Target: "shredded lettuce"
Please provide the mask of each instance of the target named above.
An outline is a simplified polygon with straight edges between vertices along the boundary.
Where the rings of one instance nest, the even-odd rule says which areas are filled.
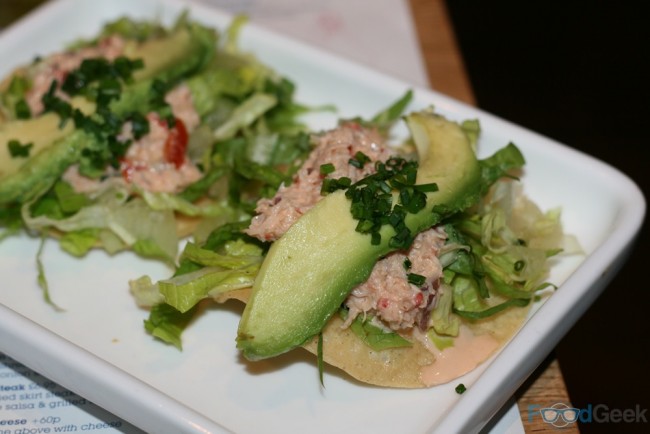
[[[159,289],[164,298],[166,303],[183,313],[195,306],[199,301],[209,296],[215,296],[222,293],[252,286],[256,274],[259,268],[259,263],[235,269],[225,269],[221,267],[205,267],[195,271],[158,282]]]
[[[55,310],[60,311],[64,310],[61,308],[52,300],[49,289],[49,285],[45,273],[45,269],[42,261],[42,257],[44,249],[46,243],[46,239],[43,235],[40,240],[38,251],[36,255],[36,262],[38,273],[37,277],[37,281],[39,286],[42,290],[43,298],[47,304],[51,305]]]
[[[21,117],[19,107],[25,104],[24,94],[31,88],[32,84],[30,80],[26,77],[18,75],[13,77],[4,91],[0,91],[0,122],[6,119],[13,119],[30,117],[32,112],[26,113]],[[29,110],[28,105],[26,110]]]
[[[164,303],[164,297],[161,293],[157,284],[152,281],[150,276],[144,275],[129,281],[129,289],[139,307],[150,308]]]
[[[167,303],[182,311],[186,311],[200,300],[208,295],[214,296],[226,291],[243,288],[250,286],[261,264],[263,256],[263,250],[257,245],[248,243],[240,239],[236,239],[225,242],[215,250],[200,247],[193,243],[187,243],[181,256],[181,263],[191,263],[195,267],[190,267],[187,272],[176,273],[174,277],[158,282],[159,289]]]
[[[178,322],[179,315],[186,320],[192,313],[196,305],[203,300],[215,298],[226,292],[251,286],[262,262],[266,248],[240,231],[249,222],[236,222],[223,225],[215,229],[200,247],[195,243],[188,242],[180,256],[176,273],[170,278],[153,282],[149,276],[143,276],[129,282],[131,292],[140,306],[152,308],[151,314],[146,327],[148,331],[157,330],[152,335],[168,343],[178,346],[183,329],[188,322]],[[173,324],[164,324],[170,320]]]
[[[65,247],[77,256],[84,254],[89,249],[84,249],[90,242],[91,235],[97,240],[107,239],[111,235],[102,235],[102,232],[110,232],[114,237],[114,245],[123,244],[117,250],[124,248],[138,248],[137,252],[149,257],[157,257],[171,262],[175,260],[178,247],[175,218],[171,210],[154,210],[138,197],[128,201],[129,196],[127,192],[119,188],[109,188],[93,199],[89,205],[82,207],[75,213],[68,216],[63,214],[57,200],[50,196],[44,196],[22,206],[22,218],[27,228],[42,231],[56,230],[64,233]]]
[[[498,180],[504,177],[514,177],[512,172],[525,166],[525,160],[522,153],[513,143],[510,143],[497,151],[490,157],[480,160],[483,184],[483,194],[486,194],[489,188]]]
[[[447,245],[440,256],[444,269],[444,287],[450,285],[454,296],[451,305],[443,290],[432,313],[432,326],[437,334],[455,336],[458,330],[442,328],[446,324],[439,319],[458,321],[462,318],[469,320],[478,320],[494,315],[508,308],[528,306],[537,296],[538,292],[554,286],[543,280],[548,276],[549,268],[548,258],[562,250],[565,238],[558,213],[554,210],[545,214],[525,195],[518,181],[504,176],[504,172],[522,162],[512,145],[508,145],[484,163],[484,180],[491,184],[479,205],[469,212],[451,219],[444,227],[448,236]],[[500,302],[490,301],[491,296],[498,296]]]
[[[215,217],[224,216],[229,220],[236,220],[242,217],[242,213],[238,210],[227,203],[227,201],[198,203],[186,200],[180,195],[176,195],[168,193],[161,193],[142,191],[142,198],[152,210],[161,211],[171,210],[187,216],[195,217],[199,216],[204,217]]]
[[[442,335],[438,334],[432,326],[427,332],[427,336],[432,343],[433,343],[438,350],[444,350],[445,348],[454,347],[454,336]],[[453,317],[456,318],[456,316]]]
[[[153,336],[182,350],[182,341],[181,337],[182,331],[186,328],[193,318],[195,313],[195,309],[182,313],[175,309],[171,306],[166,304],[157,304],[151,310],[149,318],[144,321],[145,330]]]
[[[245,100],[235,109],[227,120],[214,130],[214,136],[216,140],[227,140],[235,136],[238,131],[249,126],[265,113],[277,104],[276,98],[271,95],[262,93],[258,93]]]
[[[74,256],[81,257],[87,254],[92,248],[96,246],[99,241],[99,230],[95,228],[87,228],[74,231],[70,231],[63,234],[60,239],[59,242],[62,249]]]
[[[436,307],[432,312],[430,322],[432,330],[438,335],[457,336],[459,332],[460,323],[460,319],[456,316],[452,314],[452,308],[455,298],[455,290],[448,285],[442,284],[439,289]]]
[[[18,233],[22,230],[23,224],[20,207],[15,205],[11,205],[7,206],[0,206],[0,243],[5,238],[9,237]]]
[[[412,346],[412,343],[392,330],[388,330],[384,327],[380,327],[377,323],[373,322],[372,316],[357,316],[350,325],[350,328],[356,336],[368,346],[376,351],[380,351],[384,349],[391,348],[407,347]],[[340,314],[343,319],[347,319],[348,309],[340,309]]]
[[[390,106],[379,112],[370,120],[370,124],[376,126],[379,130],[385,134],[389,132],[397,121],[403,116],[404,112],[412,100],[413,94],[412,90],[408,90],[403,96],[393,103]]]
[[[236,240],[226,244],[224,247],[225,254],[221,254],[214,251],[202,248],[193,243],[188,243],[183,252],[182,258],[207,267],[221,267],[229,269],[235,269],[257,264],[262,263],[262,251],[259,246],[248,244],[241,240]]]

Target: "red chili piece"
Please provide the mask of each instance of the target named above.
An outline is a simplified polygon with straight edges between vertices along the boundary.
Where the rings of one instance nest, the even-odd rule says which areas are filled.
[[[380,298],[378,301],[378,307],[381,309],[386,309],[388,308],[390,304],[390,300],[386,298]]]
[[[175,121],[174,127],[170,129],[165,145],[164,152],[166,161],[174,164],[177,169],[183,164],[188,143],[188,132],[182,120],[176,118]]]

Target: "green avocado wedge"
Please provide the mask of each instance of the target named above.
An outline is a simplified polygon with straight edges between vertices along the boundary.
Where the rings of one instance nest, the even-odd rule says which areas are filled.
[[[380,229],[381,241],[378,245],[371,244],[370,236],[355,231],[357,224],[350,211],[350,202],[343,191],[337,191],[327,196],[297,221],[280,239],[273,243],[258,274],[238,328],[237,345],[247,359],[258,360],[279,355],[305,343],[318,334],[355,286],[367,279],[376,261],[394,249],[388,243],[394,232],[393,226],[385,225]],[[429,111],[408,114],[406,120],[419,154],[419,166],[416,184],[436,183],[439,190],[426,193],[426,207],[417,213],[408,215],[404,222],[414,234],[434,225],[447,215],[466,209],[479,199],[481,190],[481,168],[470,140],[459,125]]]

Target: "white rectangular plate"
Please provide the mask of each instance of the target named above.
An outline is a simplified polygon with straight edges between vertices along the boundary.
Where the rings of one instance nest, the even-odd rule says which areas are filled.
[[[260,432],[345,432],[441,432],[476,431],[484,426],[594,300],[622,262],[644,216],[645,203],[641,192],[628,178],[607,165],[546,138],[434,92],[416,88],[413,110],[434,105],[438,111],[455,120],[478,118],[483,128],[479,153],[484,157],[512,140],[526,155],[525,190],[543,209],[562,207],[566,231],[576,235],[585,249],[586,256],[561,259],[550,278],[560,288],[543,303],[538,303],[524,328],[499,355],[456,382],[425,390],[393,390],[363,386],[334,370],[326,370],[324,389],[319,386],[314,359],[301,351],[259,364],[246,363],[236,352],[234,339],[241,307],[234,303],[209,309],[185,332],[183,353],[157,342],[144,332],[142,322],[147,313],[137,308],[129,293],[127,281],[147,273],[155,279],[168,277],[170,269],[125,253],[112,257],[96,251],[80,261],[61,252],[55,242],[47,242],[43,259],[54,300],[66,310],[58,313],[45,303],[36,282],[35,255],[40,241],[26,236],[7,239],[0,243],[0,350],[148,432]],[[296,82],[299,101],[316,106],[332,103],[341,110],[335,115],[323,114],[309,118],[315,128],[333,128],[337,117],[369,116],[396,100],[409,85],[250,25],[243,32],[242,46]],[[189,7],[192,17],[222,29],[231,21],[229,16],[197,4],[170,0],[114,0],[110,2],[59,0],[47,5],[0,35],[0,75],[5,76],[11,67],[60,48],[75,39],[94,35],[105,21],[122,15],[171,21],[183,7]],[[458,396],[453,389],[460,381],[469,387],[466,393]]]

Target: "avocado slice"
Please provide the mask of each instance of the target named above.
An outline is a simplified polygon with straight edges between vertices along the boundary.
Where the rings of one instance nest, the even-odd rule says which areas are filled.
[[[81,130],[74,130],[69,134],[55,141],[48,141],[46,148],[32,157],[25,159],[16,172],[0,179],[0,205],[17,201],[23,203],[33,199],[53,185],[60,177],[67,167],[79,160],[83,149],[95,141],[96,137]]]
[[[90,134],[75,129],[71,120],[60,126],[60,118],[55,113],[47,113],[27,120],[16,120],[0,123],[0,205],[17,201],[24,202],[33,198],[55,182],[69,166],[78,161],[84,148],[96,145],[96,139]],[[145,67],[135,73],[136,82],[124,89],[119,99],[111,103],[110,110],[119,115],[135,111],[146,111],[151,99],[150,89],[153,79],[174,81],[194,72],[209,62],[215,51],[214,35],[206,28],[190,25],[179,28],[165,37],[127,46],[126,55],[132,58],[143,58]],[[22,144],[31,144],[29,157],[12,157],[8,148],[8,142],[15,139]],[[86,114],[95,112],[95,104],[80,97],[74,97],[71,104]]]
[[[47,113],[37,118],[26,120],[18,120],[0,124],[0,144],[6,144],[12,140],[18,140],[25,145],[31,142],[30,155],[36,155],[49,146],[70,134],[74,129],[72,122],[68,122],[61,126],[61,121],[58,115],[54,113]],[[7,145],[0,147],[0,180],[11,175],[19,170],[29,160],[26,158],[12,157]],[[81,97],[74,97],[70,105],[86,114],[92,113],[96,107],[93,103]]]
[[[258,274],[238,328],[237,345],[247,359],[258,360],[281,354],[303,344],[319,333],[353,288],[367,279],[376,261],[391,251],[389,240],[395,230],[388,224],[381,229],[381,244],[372,245],[369,236],[355,231],[356,223],[350,212],[350,202],[340,190],[322,199],[318,204],[304,215],[278,240],[271,246]],[[420,156],[417,184],[437,183],[438,191],[427,193],[427,207],[416,214],[409,214],[405,221],[411,232],[419,232],[439,222],[443,216],[464,209],[479,200],[481,185],[481,169],[470,141],[459,125],[429,111],[412,113],[405,118]]]
[[[143,59],[144,68],[134,72],[134,80],[140,80],[154,78],[165,80],[174,80],[182,76],[186,76],[207,65],[212,59],[216,49],[215,42],[215,34],[209,28],[189,23],[185,26],[181,27],[163,38],[152,39],[141,43],[125,46],[125,56],[134,59]]]

